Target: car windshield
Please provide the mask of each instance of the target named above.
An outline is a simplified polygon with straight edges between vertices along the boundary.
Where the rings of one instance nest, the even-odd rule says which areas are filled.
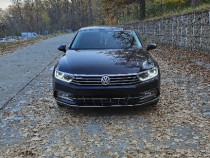
[[[84,31],[79,31],[75,39],[72,44],[71,49],[123,49],[138,48],[142,48],[142,45],[134,31],[122,31],[104,30],[88,30]]]

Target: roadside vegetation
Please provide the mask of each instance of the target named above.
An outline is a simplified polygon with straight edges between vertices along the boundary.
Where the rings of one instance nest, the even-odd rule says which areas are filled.
[[[165,11],[161,11],[164,13],[159,12],[161,13],[156,12],[158,13],[156,14],[149,14],[148,12],[148,18],[145,20],[151,20],[156,19],[165,18],[177,15],[188,13],[195,12],[207,9],[210,9],[210,1],[199,5],[195,7],[190,7],[189,5],[185,5],[181,6],[183,5],[179,6],[179,4],[176,9],[169,9],[166,7]],[[153,13],[152,11],[151,13]]]
[[[210,1],[204,0],[203,3],[192,4],[192,1],[190,0],[162,0],[162,4],[160,0],[153,0],[148,3],[147,8],[146,15],[147,13],[147,18],[160,17],[177,14],[191,12],[202,9],[210,8]]]
[[[145,20],[164,17],[171,16],[175,14],[190,12],[197,10],[210,8],[210,0],[120,0],[116,1],[110,0],[61,0],[57,1],[47,0],[11,0],[12,4],[5,10],[0,9],[0,38],[7,36],[17,36],[24,32],[35,32],[40,35],[44,35],[58,32],[62,30],[78,29],[85,26],[98,25],[114,25],[123,24]]]
[[[189,13],[196,12],[203,10],[210,9],[210,1],[205,3],[203,3],[194,7],[192,7],[189,2],[187,3],[180,3],[176,4],[177,2],[162,4],[163,5],[156,3],[148,3],[148,6],[146,12],[146,18],[143,20],[146,21],[158,19],[170,17],[178,15],[183,14]],[[121,22],[119,23],[124,24],[138,22],[140,22],[140,20],[134,16],[131,16],[127,18],[122,18]],[[177,0],[173,0],[175,1]]]
[[[172,16],[179,14],[197,11],[199,10],[206,9],[210,8],[210,1],[206,0],[153,0],[149,0],[145,1],[145,7],[142,7],[142,0],[131,1],[129,0],[114,1],[110,0],[101,0],[106,3],[103,7],[104,9],[105,19],[106,23],[115,25],[118,24],[124,24],[142,21],[143,20],[149,20]]]

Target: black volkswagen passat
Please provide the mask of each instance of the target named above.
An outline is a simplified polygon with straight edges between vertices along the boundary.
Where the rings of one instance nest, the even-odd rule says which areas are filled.
[[[149,104],[157,104],[160,92],[160,74],[159,67],[157,63],[148,52],[150,50],[156,48],[156,44],[148,44],[146,49],[143,45],[138,36],[134,31],[116,27],[87,27],[79,30],[67,50],[65,45],[61,45],[58,49],[66,53],[55,67],[53,73],[53,82],[54,96],[58,105],[65,105],[81,107],[99,107],[122,106],[135,106]]]

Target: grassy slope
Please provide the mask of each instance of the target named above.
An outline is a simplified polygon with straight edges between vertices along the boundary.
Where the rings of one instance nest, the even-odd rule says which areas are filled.
[[[182,14],[185,14],[194,12],[198,12],[204,10],[210,10],[210,3],[206,4],[204,4],[199,6],[195,8],[191,8],[191,7],[180,10],[169,12],[167,12],[163,14],[160,16],[150,17],[145,19],[144,21],[148,21],[155,20],[159,19],[166,18]],[[132,21],[127,21],[126,24],[129,24],[139,22],[138,20],[130,20]]]

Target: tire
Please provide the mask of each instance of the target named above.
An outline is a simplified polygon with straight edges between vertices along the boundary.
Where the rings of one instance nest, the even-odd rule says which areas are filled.
[[[58,107],[62,108],[62,107],[66,106],[58,102],[56,102]]]
[[[151,106],[156,106],[158,104],[159,100],[158,98],[158,100],[152,103],[151,102]]]

